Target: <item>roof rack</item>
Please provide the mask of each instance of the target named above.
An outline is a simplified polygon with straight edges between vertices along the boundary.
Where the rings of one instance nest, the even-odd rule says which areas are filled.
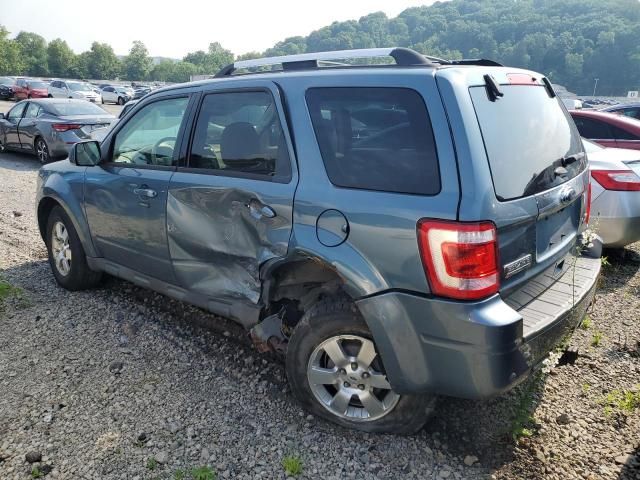
[[[263,58],[235,62],[221,69],[214,77],[218,78],[232,75],[236,70],[261,67],[282,64],[282,71],[312,69],[317,68],[322,64],[333,66],[347,66],[347,64],[336,63],[335,60],[389,57],[393,58],[398,66],[436,66],[436,64],[447,64],[444,60],[433,57],[428,57],[408,48],[378,48],[306,53],[294,55]]]

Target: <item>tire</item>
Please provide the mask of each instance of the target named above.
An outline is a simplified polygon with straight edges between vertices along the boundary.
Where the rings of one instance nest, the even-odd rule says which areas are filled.
[[[27,97],[27,99],[31,99],[33,97],[29,94]]]
[[[53,98],[52,94],[48,94],[48,98]]]
[[[48,146],[45,140],[41,137],[37,137],[34,143],[34,150],[39,161],[42,165],[49,163],[51,160],[50,151]]]
[[[123,106],[125,103],[124,99],[122,97],[118,97],[117,104],[121,106]]]
[[[46,242],[50,267],[58,284],[67,290],[74,291],[89,289],[97,285],[100,281],[102,273],[91,270],[87,265],[85,252],[72,222],[62,207],[57,206],[52,209],[47,221]],[[56,256],[61,250],[65,252],[64,256],[68,261],[68,271],[56,260]],[[64,231],[57,230],[60,223]],[[66,236],[66,247],[64,240]]]
[[[104,104],[105,103],[103,98],[101,98],[101,103]]]
[[[348,298],[329,298],[321,301],[304,314],[289,340],[286,361],[286,372],[293,394],[305,409],[315,415],[347,428],[379,433],[413,434],[422,428],[433,412],[437,398],[432,395],[397,395],[388,384],[381,360],[375,349],[371,333],[354,304]],[[359,362],[340,364],[332,361],[323,349],[323,345],[331,346],[336,339],[347,357],[358,357],[365,344],[374,349],[369,362]],[[344,414],[336,413],[329,403],[342,395],[349,402]],[[309,374],[313,369],[331,375],[324,385],[311,383]],[[364,404],[371,405],[371,396],[379,402],[372,402],[375,408],[367,409]],[[379,389],[373,386],[374,378],[377,386],[387,385]],[[357,418],[365,412],[368,419]],[[361,396],[368,402],[360,401]],[[352,367],[358,365],[355,372]]]

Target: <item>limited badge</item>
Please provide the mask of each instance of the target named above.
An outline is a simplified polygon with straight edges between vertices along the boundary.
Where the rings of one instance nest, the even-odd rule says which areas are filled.
[[[531,267],[532,263],[532,254],[528,254],[510,263],[505,265],[503,270],[505,278],[509,278],[518,273]]]

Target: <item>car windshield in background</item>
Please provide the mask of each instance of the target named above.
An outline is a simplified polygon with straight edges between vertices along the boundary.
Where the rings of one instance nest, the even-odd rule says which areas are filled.
[[[501,85],[503,96],[491,102],[485,86],[471,87],[470,92],[476,112],[491,170],[495,192],[498,200],[509,200],[532,195],[564,183],[577,175],[587,167],[579,134],[565,109],[561,107],[560,100],[549,96],[544,86],[518,85]]]
[[[49,86],[45,83],[43,82],[39,82],[35,81],[37,82],[28,82],[29,87],[33,89],[43,89],[48,87]]]
[[[50,104],[49,107],[53,113],[60,116],[79,115],[107,115],[107,112],[93,103],[82,100],[78,100],[77,102],[61,103]]]
[[[91,87],[86,84],[78,83],[68,83],[70,90],[77,91],[91,91],[92,89]]]
[[[0,77],[0,85],[3,85],[12,86],[15,84],[15,80],[7,77]]]

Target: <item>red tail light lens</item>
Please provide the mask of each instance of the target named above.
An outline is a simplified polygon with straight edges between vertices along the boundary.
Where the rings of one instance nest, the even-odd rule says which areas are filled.
[[[591,173],[592,177],[606,190],[619,191],[640,191],[640,177],[631,170],[592,170]]]
[[[469,300],[481,299],[496,293],[499,288],[497,237],[495,225],[490,222],[464,223],[423,219],[418,222],[418,238],[422,262],[433,293],[437,295],[456,299]]]
[[[83,125],[77,124],[53,124],[52,127],[55,130],[59,132],[63,132],[82,128]]]

